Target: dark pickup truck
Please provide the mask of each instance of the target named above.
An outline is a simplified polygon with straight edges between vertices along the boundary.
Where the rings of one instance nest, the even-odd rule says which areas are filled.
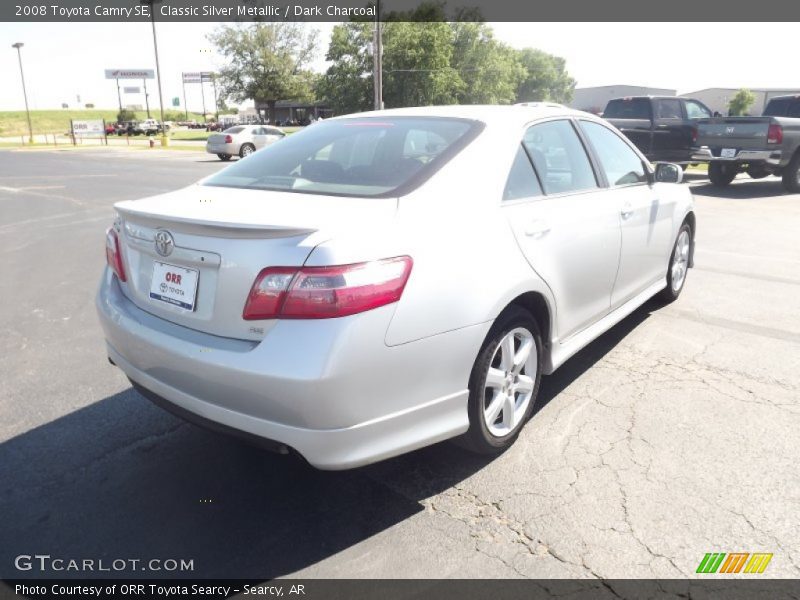
[[[712,112],[702,103],[694,99],[668,96],[639,96],[614,99],[609,101],[602,116],[630,139],[651,162],[673,162],[685,166],[692,162],[692,151],[696,145],[697,123],[699,119],[712,117]]]
[[[747,172],[752,178],[759,179],[771,174],[782,176],[783,186],[792,193],[800,193],[800,96],[782,96],[773,98],[768,102],[761,117],[734,117],[705,119],[698,122],[697,147],[691,156],[693,160],[709,162],[709,179],[715,186],[727,186],[739,172]]]

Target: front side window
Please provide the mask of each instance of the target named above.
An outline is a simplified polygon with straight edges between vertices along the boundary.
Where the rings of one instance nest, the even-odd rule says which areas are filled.
[[[271,145],[244,161],[238,162],[205,180],[204,185],[308,193],[368,197],[389,195],[400,188],[407,189],[428,177],[472,139],[483,127],[478,122],[457,118],[433,117],[366,117],[325,121],[287,137],[278,145]]]
[[[582,121],[581,126],[596,154],[603,170],[610,185],[615,186],[643,183],[647,181],[644,165],[640,157],[632,150],[628,144],[615,133],[603,125],[588,121]]]
[[[702,105],[697,102],[693,101],[686,101],[685,105],[687,113],[687,117],[690,119],[708,118],[712,116],[710,112]]]
[[[566,120],[557,120],[534,125],[527,130],[524,136],[523,143],[536,169],[546,194],[567,193],[597,188],[598,186],[590,161],[581,141],[570,122]]]
[[[659,99],[656,103],[656,119],[682,119],[683,117],[681,109],[681,102],[677,99]]]

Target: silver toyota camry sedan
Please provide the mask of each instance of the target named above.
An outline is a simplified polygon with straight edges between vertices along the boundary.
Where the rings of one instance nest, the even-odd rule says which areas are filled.
[[[115,205],[117,216],[106,237],[106,264],[96,301],[110,359],[146,397],[184,418],[260,441],[282,452],[295,451],[319,469],[345,469],[373,462],[450,438],[479,453],[499,453],[512,444],[533,412],[541,379],[653,296],[670,303],[682,292],[693,255],[696,226],[692,198],[676,164],[651,165],[616,129],[597,117],[553,104],[410,108],[352,115],[325,121],[272,145],[183,190]]]

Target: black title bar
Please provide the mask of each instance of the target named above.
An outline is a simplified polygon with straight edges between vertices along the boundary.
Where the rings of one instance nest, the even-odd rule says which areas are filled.
[[[636,0],[448,0],[380,0],[379,7],[382,20],[440,20],[441,11],[421,10],[425,5],[442,4],[447,19],[519,22],[708,22],[710,27],[724,27],[723,22],[773,22],[800,21],[800,0],[774,0],[769,3],[756,4],[749,0],[671,0],[664,2]],[[0,4],[0,22],[143,22],[152,19],[169,22],[270,21],[347,21],[353,19],[374,19],[376,14],[375,0],[154,0],[117,0],[110,2],[99,0],[3,0]],[[681,29],[676,26],[675,40],[661,39],[658,43],[692,43],[682,37]],[[595,43],[602,43],[603,31],[599,28]]]

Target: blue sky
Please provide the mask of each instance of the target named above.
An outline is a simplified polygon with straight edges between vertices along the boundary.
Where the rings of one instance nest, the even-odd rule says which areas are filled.
[[[656,23],[493,23],[497,37],[515,47],[533,46],[566,58],[568,69],[581,86],[632,84],[671,88],[683,93],[708,87],[800,87],[800,76],[787,67],[796,53],[797,23]],[[4,76],[0,94],[0,110],[22,109],[23,103],[16,52],[10,45],[18,40],[26,44],[22,50],[31,109],[59,108],[64,101],[74,107],[80,94],[82,104],[90,102],[101,108],[117,107],[115,82],[103,79],[105,68],[154,68],[154,59],[150,23],[0,23],[0,71]],[[162,80],[166,104],[176,95],[182,98],[181,71],[212,70],[220,61],[205,38],[217,25],[212,23],[159,23],[158,28]],[[313,66],[317,71],[325,68],[324,54],[333,23],[309,24],[320,30],[320,52]],[[187,86],[189,109],[199,111],[201,103],[199,85]],[[152,106],[158,101],[155,80],[150,91]],[[132,96],[123,102],[144,104],[143,98]],[[741,52],[737,47],[744,41],[747,51]]]

